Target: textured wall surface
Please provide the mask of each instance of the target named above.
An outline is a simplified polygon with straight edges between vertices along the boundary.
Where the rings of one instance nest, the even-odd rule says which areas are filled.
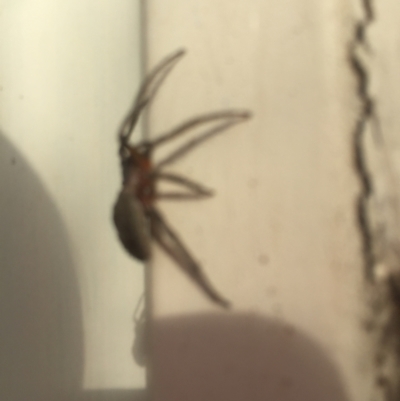
[[[154,65],[160,58],[178,47],[188,48],[188,55],[179,64],[162,90],[151,114],[150,130],[153,135],[193,114],[227,108],[250,108],[254,114],[253,119],[214,139],[177,164],[174,169],[217,189],[217,197],[207,201],[194,203],[164,203],[161,207],[220,291],[234,303],[232,312],[219,311],[162,253],[157,253],[152,276],[154,308],[152,380],[155,400],[236,400],[251,399],[308,400],[312,399],[367,400],[375,393],[375,385],[372,345],[364,324],[368,308],[365,296],[365,268],[363,234],[358,217],[357,203],[362,189],[359,171],[354,168],[356,127],[363,110],[358,86],[360,78],[351,60],[360,44],[359,31],[364,32],[369,19],[364,2],[328,1],[204,1],[176,0],[173,6],[163,1],[153,0],[148,3],[147,46],[149,64]]]

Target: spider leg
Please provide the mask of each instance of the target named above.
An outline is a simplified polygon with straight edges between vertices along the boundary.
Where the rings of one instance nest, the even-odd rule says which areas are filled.
[[[216,120],[239,119],[247,119],[250,117],[250,113],[245,110],[222,110],[224,111],[215,112],[206,114],[191,118],[178,126],[167,132],[163,134],[148,143],[154,148],[175,138],[185,133],[191,129],[196,127],[200,125],[212,122]]]
[[[172,200],[176,201],[185,200],[183,201],[192,200],[200,200],[211,196],[213,195],[207,195],[195,193],[187,193],[181,192],[175,191],[177,192],[157,192],[155,195],[155,199],[160,200]]]
[[[230,302],[225,299],[216,291],[198,263],[192,257],[176,233],[169,227],[164,218],[156,209],[152,208],[148,213],[151,220],[152,234],[156,241],[164,250],[190,277],[203,291],[212,301],[225,308],[230,308]]]
[[[250,113],[246,112],[247,111],[241,112],[229,111],[225,112],[215,113],[206,115],[190,120],[158,139],[151,143],[152,147],[175,137],[187,131],[195,126],[215,121],[222,120],[220,123],[206,130],[193,139],[188,142],[177,149],[168,156],[162,160],[154,167],[154,171],[158,173],[163,167],[175,161],[185,155],[199,145],[217,134],[222,132],[234,125],[244,121],[250,118]]]
[[[136,125],[142,111],[153,99],[158,90],[168,75],[175,65],[186,52],[182,49],[178,51],[162,60],[149,74],[144,81],[141,86],[134,102],[132,109],[123,122],[119,131],[119,139],[122,144],[127,144],[132,132]]]
[[[156,199],[165,199],[184,200],[201,199],[213,196],[214,192],[213,190],[205,187],[200,184],[193,181],[185,177],[172,173],[157,173],[151,176],[155,180],[162,180],[169,181],[187,188],[190,192],[170,192],[162,193],[158,192],[154,195]]]

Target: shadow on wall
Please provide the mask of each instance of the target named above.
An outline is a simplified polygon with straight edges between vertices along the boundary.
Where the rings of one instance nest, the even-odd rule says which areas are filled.
[[[83,340],[81,311],[78,285],[71,256],[68,247],[68,241],[62,220],[56,208],[39,179],[21,155],[5,137],[0,134],[0,180],[1,184],[0,205],[0,306],[1,337],[0,348],[0,386],[1,398],[5,400],[35,400],[47,401],[67,390],[74,392],[81,388],[83,365]]]
[[[50,197],[37,176],[14,146],[0,132],[0,328],[1,337],[0,346],[0,399],[10,401],[74,401],[78,400],[97,401],[143,399],[143,392],[117,390],[97,392],[82,391],[83,366],[83,338],[82,315],[78,283],[63,221]]]
[[[255,315],[235,314],[203,315],[162,319],[154,323],[153,351],[154,367],[151,376],[155,401],[176,401],[180,400],[201,401],[250,401],[278,400],[283,401],[348,401],[339,373],[322,348],[305,335],[278,321]]]
[[[82,391],[82,382],[84,361],[82,317],[78,283],[65,229],[60,215],[39,179],[13,145],[0,132],[0,336],[0,399],[10,401],[137,401],[146,399],[145,391],[117,390]],[[159,401],[250,401],[278,400],[283,401],[348,401],[340,376],[323,349],[308,337],[276,320],[269,320],[258,315],[231,314],[203,315],[164,319],[154,322],[153,347],[153,379],[155,400]]]

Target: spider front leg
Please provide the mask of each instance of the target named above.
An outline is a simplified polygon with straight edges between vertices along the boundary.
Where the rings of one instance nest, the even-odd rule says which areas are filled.
[[[227,110],[203,115],[190,119],[155,139],[146,143],[153,151],[158,147],[180,136],[188,133],[193,129],[206,125],[212,125],[209,127],[194,138],[181,146],[156,164],[153,171],[159,173],[165,166],[174,162],[182,157],[204,142],[220,133],[221,133],[233,126],[249,119],[251,115],[248,111],[232,110]]]
[[[166,200],[197,200],[211,197],[215,194],[213,190],[205,187],[200,184],[180,175],[171,173],[162,173],[158,172],[153,174],[152,177],[154,181],[167,181],[183,186],[188,190],[185,192],[162,192],[156,191],[155,195],[155,199]]]
[[[119,138],[121,145],[127,144],[132,133],[144,108],[150,104],[164,81],[175,65],[186,52],[182,49],[167,57],[158,64],[148,75],[142,84],[136,97],[132,109],[125,119],[122,124],[119,131]]]

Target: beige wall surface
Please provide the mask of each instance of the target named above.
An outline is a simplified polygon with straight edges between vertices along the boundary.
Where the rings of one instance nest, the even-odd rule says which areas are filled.
[[[346,1],[206,1],[178,0],[171,2],[152,0],[147,3],[147,43],[148,65],[152,66],[167,54],[182,46],[189,52],[172,73],[153,106],[150,118],[150,135],[154,135],[195,114],[229,108],[248,108],[255,114],[251,120],[212,140],[175,165],[173,169],[216,189],[218,195],[210,200],[190,203],[159,203],[161,208],[219,290],[234,303],[233,311],[226,312],[211,304],[162,252],[156,252],[151,280],[154,318],[151,326],[153,359],[151,378],[154,400],[344,400],[365,400],[373,394],[374,381],[363,319],[364,312],[362,238],[358,227],[355,207],[360,185],[353,163],[353,135],[359,112],[359,101],[356,91],[357,80],[350,64],[348,52],[357,20],[365,18],[365,10]]]

